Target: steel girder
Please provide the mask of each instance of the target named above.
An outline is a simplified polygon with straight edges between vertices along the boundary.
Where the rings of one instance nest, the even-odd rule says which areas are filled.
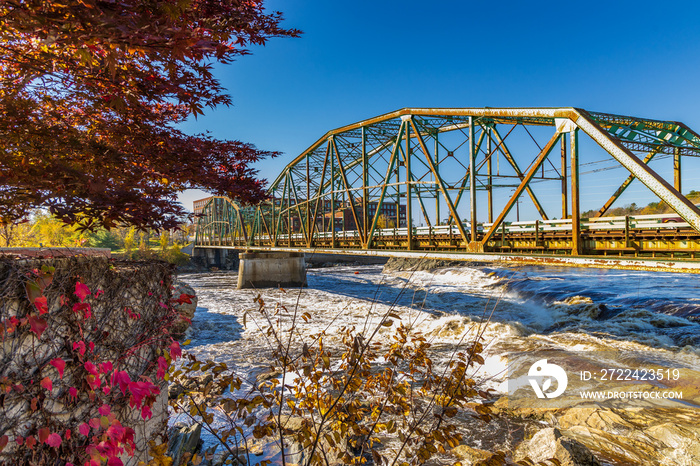
[[[544,221],[549,218],[534,192],[533,183],[546,180],[560,180],[562,188],[562,217],[568,217],[567,191],[571,189],[572,254],[580,254],[580,233],[578,171],[578,134],[584,132],[631,174],[601,211],[601,216],[634,178],[638,179],[683,218],[696,232],[700,232],[700,211],[680,193],[680,161],[682,156],[700,156],[700,136],[681,123],[599,113],[573,108],[406,108],[329,131],[290,163],[274,181],[268,191],[271,200],[253,208],[240,208],[228,218],[241,224],[230,231],[239,231],[247,244],[262,243],[277,246],[313,248],[321,244],[335,248],[351,235],[355,245],[372,250],[378,232],[388,228],[414,225],[419,221],[431,227],[441,222],[441,212],[448,211],[448,223],[454,226],[466,251],[487,251],[504,220],[523,192],[527,192]],[[523,171],[516,162],[507,138],[515,128],[528,132],[538,149]],[[646,164],[657,153],[674,155],[676,179],[670,184]],[[480,233],[477,224],[478,191],[488,191],[488,217],[496,219]],[[545,176],[543,165],[554,148],[561,140],[563,164],[554,176]],[[499,213],[493,211],[492,189],[510,185],[516,190]],[[550,127],[553,131],[545,147],[541,148],[527,127]],[[202,234],[223,234],[216,221],[206,216],[199,220]],[[469,213],[460,215],[460,203],[464,197],[469,200]],[[406,248],[411,251],[413,228],[407,228]],[[210,210],[217,212],[215,199]]]

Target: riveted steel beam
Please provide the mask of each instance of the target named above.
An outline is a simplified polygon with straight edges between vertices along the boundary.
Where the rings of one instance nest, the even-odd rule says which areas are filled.
[[[584,110],[577,109],[576,114],[572,119],[584,132],[602,147],[630,172],[676,212],[696,230],[700,232],[700,210],[664,179],[652,170],[628,149],[622,146],[608,136],[606,131],[601,128]]]
[[[572,238],[572,245],[571,254],[576,256],[580,255],[582,251],[581,228],[580,197],[580,179],[579,175],[580,171],[579,158],[579,139],[578,128],[574,128],[570,133],[571,174],[571,190],[572,196],[571,200]]]

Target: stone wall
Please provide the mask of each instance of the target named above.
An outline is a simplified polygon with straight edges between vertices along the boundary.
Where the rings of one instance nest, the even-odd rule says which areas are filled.
[[[0,372],[0,464],[56,464],[56,460],[82,464],[91,456],[119,456],[127,466],[147,459],[148,440],[163,443],[167,414],[167,386],[163,376],[172,357],[179,353],[179,346],[173,342],[168,329],[179,319],[171,304],[171,265],[161,262],[118,262],[101,255],[86,256],[67,253],[66,257],[28,258],[14,252],[11,256],[0,256],[0,332],[2,339]]]

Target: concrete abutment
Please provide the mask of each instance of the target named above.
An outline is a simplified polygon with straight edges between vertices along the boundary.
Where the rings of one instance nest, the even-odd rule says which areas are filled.
[[[295,287],[306,286],[306,269],[304,253],[290,252],[250,252],[240,254],[238,282],[237,289],[250,288],[275,287]]]

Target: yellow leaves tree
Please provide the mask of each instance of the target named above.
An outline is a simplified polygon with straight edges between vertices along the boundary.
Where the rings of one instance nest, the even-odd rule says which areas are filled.
[[[170,242],[170,235],[169,231],[165,230],[160,233],[159,242],[160,248],[163,253],[166,251],[168,246]]]
[[[128,230],[124,238],[124,245],[125,253],[130,256],[134,249],[135,244],[135,240],[136,228],[131,226]]]
[[[377,220],[377,228],[383,229],[388,228],[390,229],[395,228],[395,222],[384,214],[380,214],[379,218]]]

